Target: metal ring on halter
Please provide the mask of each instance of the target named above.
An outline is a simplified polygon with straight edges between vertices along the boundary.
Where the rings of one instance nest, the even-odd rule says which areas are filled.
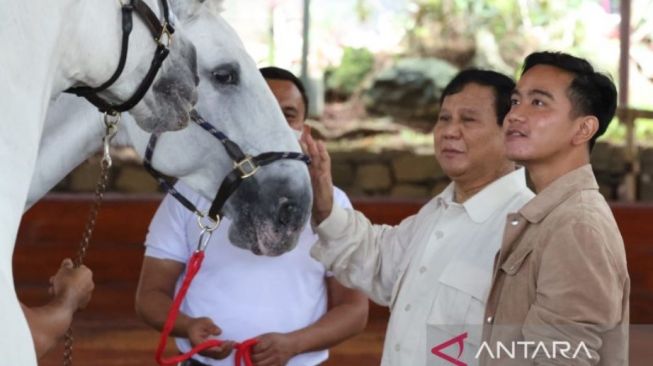
[[[118,125],[121,119],[121,114],[120,112],[112,111],[108,111],[103,113],[103,118],[105,125],[107,129],[114,127]]]
[[[197,217],[197,223],[199,227],[202,231],[212,232],[218,228],[221,222],[221,218],[217,215],[216,220],[214,220],[206,214],[198,211],[196,211],[195,214]]]

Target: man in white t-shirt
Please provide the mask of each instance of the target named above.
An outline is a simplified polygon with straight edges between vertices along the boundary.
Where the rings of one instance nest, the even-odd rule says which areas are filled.
[[[279,257],[261,257],[232,245],[228,238],[229,220],[225,218],[208,243],[203,264],[187,294],[172,332],[180,351],[185,352],[208,338],[216,337],[228,342],[219,347],[211,348],[187,361],[181,366],[222,365],[233,365],[233,341],[240,342],[256,336],[258,343],[252,348],[252,359],[255,365],[279,365],[312,366],[324,362],[328,356],[328,348],[362,331],[366,325],[368,308],[367,298],[359,292],[342,286],[326,272],[324,266],[310,257],[309,248],[318,239],[308,224],[304,229],[294,250]],[[146,241],[146,251],[136,298],[136,310],[149,325],[161,330],[174,295],[184,275],[185,265],[196,247],[200,232],[194,215],[168,195],[164,199],[152,221]],[[308,100],[301,82],[287,70],[271,67],[260,69],[292,129],[301,131],[305,120]],[[200,209],[207,209],[211,203],[178,182],[176,188]],[[351,208],[351,204],[343,192],[334,187],[334,203],[345,208]]]

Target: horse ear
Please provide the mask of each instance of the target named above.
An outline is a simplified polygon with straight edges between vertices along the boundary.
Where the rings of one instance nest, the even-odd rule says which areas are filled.
[[[219,14],[223,9],[224,0],[170,0],[171,9],[175,16],[182,24],[188,21],[198,14],[202,7],[206,7],[215,14]]]

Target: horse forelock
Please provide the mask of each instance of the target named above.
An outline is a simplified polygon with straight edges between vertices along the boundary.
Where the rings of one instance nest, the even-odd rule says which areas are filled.
[[[220,15],[224,10],[224,0],[203,0],[202,2],[204,6],[208,9],[209,12],[215,15]]]

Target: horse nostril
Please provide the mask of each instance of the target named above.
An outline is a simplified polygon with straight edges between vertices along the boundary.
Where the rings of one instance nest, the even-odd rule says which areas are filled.
[[[281,225],[287,225],[291,222],[292,218],[298,209],[296,205],[290,202],[285,202],[280,205],[278,213],[278,220]]]

